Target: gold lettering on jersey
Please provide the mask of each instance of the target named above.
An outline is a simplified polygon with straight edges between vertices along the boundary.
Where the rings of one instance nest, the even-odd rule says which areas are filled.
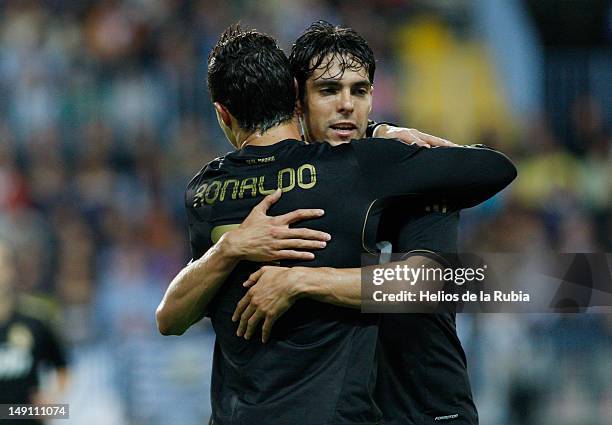
[[[259,182],[258,189],[259,193],[264,195],[266,196],[272,194],[276,189],[277,188],[266,189],[264,188],[264,184],[265,176],[260,176],[259,178]]]
[[[233,187],[231,197],[232,199],[236,199],[236,197],[240,183],[238,180],[234,179],[227,179],[223,184],[220,197],[219,199],[220,201],[224,201],[226,194],[227,189],[230,184],[233,184]]]
[[[208,204],[213,204],[217,198],[218,198],[221,186],[221,182],[219,181],[213,181],[208,187],[205,193],[205,199]]]
[[[295,186],[295,170],[292,168],[286,168],[278,171],[278,186],[283,192],[287,192],[292,190]],[[284,175],[288,175],[288,185],[286,186],[283,185],[284,179]]]
[[[208,186],[208,184],[206,183],[200,186],[199,186],[194,196],[193,206],[196,208],[202,205],[204,201],[205,197],[205,192]]]
[[[316,183],[316,171],[314,166],[310,164],[304,164],[298,168],[298,186],[304,189],[309,189],[313,187]],[[305,169],[309,171],[309,178],[310,180],[307,184],[304,180],[304,174]]]
[[[255,197],[257,194],[257,177],[250,177],[241,181],[239,196],[240,199],[244,198],[244,194],[246,190],[251,190],[251,197]]]
[[[202,185],[198,187],[194,196],[193,207],[198,208],[205,203],[211,205],[218,201],[222,202],[228,199],[241,199],[246,196],[255,197],[259,194],[265,196],[273,193],[278,187],[284,192],[289,192],[297,187],[306,190],[313,188],[317,182],[317,175],[315,166],[311,164],[304,164],[296,169],[290,167],[279,170],[277,174],[277,183],[276,187],[270,187],[266,188],[265,176],[251,177],[245,178],[241,180],[234,179],[222,180],[216,180]]]

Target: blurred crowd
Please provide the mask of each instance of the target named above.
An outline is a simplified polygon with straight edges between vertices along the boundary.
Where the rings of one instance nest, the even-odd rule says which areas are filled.
[[[188,380],[203,398],[208,382],[192,382],[193,375],[207,381],[208,356],[201,360],[197,342],[169,354],[163,368],[187,367],[157,381],[146,371],[127,371],[126,364],[136,363],[148,351],[163,353],[178,340],[157,337],[153,312],[171,278],[189,259],[183,204],[185,184],[207,161],[231,149],[218,129],[205,85],[207,53],[221,31],[236,19],[279,37],[284,48],[314,20],[321,18],[354,27],[370,42],[378,58],[374,119],[386,119],[411,127],[411,119],[388,105],[399,105],[394,85],[401,72],[392,60],[402,52],[393,37],[416,11],[439,14],[448,25],[463,29],[466,20],[465,1],[452,8],[427,8],[417,1],[382,0],[353,2],[310,0],[291,2],[238,0],[227,2],[168,0],[61,1],[6,0],[0,10],[0,237],[9,240],[17,255],[18,285],[21,292],[52,300],[61,313],[61,332],[76,356],[94,347],[107,347],[115,369],[108,385],[131,424],[141,423],[143,413],[134,403],[156,404],[155,398],[143,398],[142,379],[150,390],[177,391]],[[514,252],[521,251],[612,252],[612,133],[598,98],[612,93],[586,93],[576,98],[568,114],[574,134],[554,134],[545,110],[540,116],[523,117],[521,130],[508,134],[489,126],[472,135],[474,142],[500,148],[518,164],[519,179],[501,195],[463,215],[463,250]],[[479,315],[460,318],[460,332],[469,356],[477,405],[486,424],[544,424],[553,416],[558,424],[609,424],[612,417],[611,372],[602,373],[612,354],[612,320],[606,315],[554,316],[511,316]],[[205,323],[195,332],[211,349],[210,331]],[[453,139],[444,127],[420,129]],[[198,414],[205,415],[208,407],[194,402]],[[145,423],[156,423],[154,413]]]

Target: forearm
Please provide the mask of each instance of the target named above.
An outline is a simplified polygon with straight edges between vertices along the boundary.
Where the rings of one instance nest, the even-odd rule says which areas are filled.
[[[181,335],[193,324],[202,318],[207,307],[223,283],[239,261],[235,256],[228,255],[225,245],[225,239],[223,238],[212,247],[200,258],[192,262],[180,271],[170,284],[156,312],[156,318],[159,331],[164,335]]]
[[[342,269],[327,267],[317,268],[297,267],[292,270],[298,274],[299,288],[298,287],[299,297],[306,297],[317,301],[344,307],[359,309],[362,304],[361,290],[362,286],[362,268],[348,268]],[[416,269],[422,267],[437,268],[442,266],[434,259],[418,255],[413,255],[405,260],[386,264],[383,267],[407,266]],[[427,284],[430,289],[436,290],[441,288],[440,282],[426,281],[419,279],[414,284],[421,285]],[[429,301],[418,304],[430,305]]]
[[[318,301],[339,306],[359,309],[361,305],[361,268],[352,268],[340,269],[327,267],[317,268],[313,268],[299,267],[294,270],[300,273],[300,297],[310,298]]]

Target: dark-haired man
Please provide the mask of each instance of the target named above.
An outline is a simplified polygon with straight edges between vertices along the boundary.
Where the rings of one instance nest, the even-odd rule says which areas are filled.
[[[436,314],[387,314],[382,316],[379,329],[379,366],[375,398],[384,415],[384,424],[418,424],[451,419],[454,424],[478,424],[478,416],[472,397],[467,370],[466,358],[456,331],[454,312],[449,308]],[[304,129],[310,140],[328,140],[336,144],[363,137],[367,120],[371,107],[371,87],[374,79],[375,63],[372,53],[364,39],[350,29],[337,27],[325,22],[319,22],[312,25],[294,44],[290,57],[293,72],[299,86],[299,101],[302,106]],[[412,197],[398,200],[384,209],[371,211],[370,222],[380,219],[378,240],[391,241],[396,252],[431,251],[441,253],[452,253],[457,251],[458,210],[451,205],[428,211],[423,200]],[[354,296],[343,301],[346,306],[359,307],[359,284],[361,275],[359,270],[311,269],[297,275],[296,271],[265,267],[248,281],[250,286],[258,283],[239,305],[234,318],[240,318],[239,333],[250,337],[259,320],[271,323],[282,312],[267,305],[257,308],[250,307],[252,298],[262,298],[262,294],[282,305],[281,283],[288,286],[296,284],[296,280],[325,280],[355,288]],[[268,308],[265,316],[261,311],[263,307]]]
[[[231,29],[224,33],[209,58],[209,88],[221,126],[228,138],[238,150],[208,164],[189,184],[186,200],[194,260],[173,280],[157,312],[158,325],[162,333],[181,333],[208,309],[217,336],[212,381],[213,418],[216,424],[374,424],[379,422],[379,413],[372,399],[375,370],[376,318],[361,315],[356,311],[317,302],[343,297],[344,286],[323,282],[283,288],[292,293],[278,299],[292,306],[276,323],[273,334],[266,345],[257,339],[245,340],[236,336],[236,324],[231,321],[235,306],[247,291],[241,284],[259,267],[253,262],[281,258],[281,265],[294,266],[293,271],[304,266],[359,267],[363,224],[374,199],[403,194],[430,194],[454,200],[462,206],[475,205],[503,188],[515,176],[515,169],[503,155],[483,149],[449,148],[430,150],[382,139],[357,141],[334,147],[327,143],[308,145],[299,142],[299,132],[290,101],[294,101],[293,80],[287,60],[271,38],[256,32]],[[291,223],[301,216],[292,212],[298,205],[312,208],[305,223],[314,232],[334,233],[333,237],[311,262],[305,262],[306,256],[286,261],[282,255],[264,250],[246,256],[226,230],[244,220],[247,227],[268,209],[279,218],[286,243],[293,243]],[[249,213],[263,195],[267,195],[255,215]],[[323,208],[326,214],[316,213],[315,208]],[[481,172],[492,174],[485,181]],[[271,93],[283,101],[271,100]],[[343,204],[337,202],[341,193]]]
[[[384,415],[385,424],[419,424],[448,421],[454,424],[474,425],[478,423],[478,416],[472,397],[468,375],[466,357],[456,332],[455,315],[451,310],[438,314],[386,314],[381,317],[379,336],[379,369],[376,391],[376,400]],[[339,142],[365,136],[364,125],[371,108],[371,97],[362,95],[374,82],[375,64],[373,55],[365,40],[351,29],[336,27],[326,22],[316,22],[296,40],[289,59],[299,87],[299,100],[302,106],[305,131],[311,140],[330,140]],[[379,240],[389,240],[397,252],[423,250],[445,253],[456,253],[459,216],[456,206],[452,205],[426,211],[425,204],[411,199],[403,199],[384,211],[381,218]],[[353,281],[361,278],[355,271]]]

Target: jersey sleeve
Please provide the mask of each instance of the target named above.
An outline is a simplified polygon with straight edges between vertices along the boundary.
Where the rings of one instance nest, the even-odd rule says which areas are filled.
[[[208,219],[211,212],[210,208],[197,201],[199,199],[197,195],[203,169],[190,181],[185,192],[184,203],[188,229],[189,243],[192,261],[201,257],[212,245],[210,234],[210,224]]]
[[[204,226],[196,212],[191,206],[186,208],[189,242],[192,261],[200,258],[211,246],[209,234],[205,234],[203,231],[203,227],[207,227],[209,226]]]
[[[492,149],[477,147],[443,147],[427,148],[406,144],[398,140],[390,139],[364,139],[351,142],[359,167],[372,195],[377,199],[405,195],[423,195],[429,198],[436,197],[451,202],[459,208],[470,208],[488,199],[506,187],[517,175],[516,168],[506,156]]]

